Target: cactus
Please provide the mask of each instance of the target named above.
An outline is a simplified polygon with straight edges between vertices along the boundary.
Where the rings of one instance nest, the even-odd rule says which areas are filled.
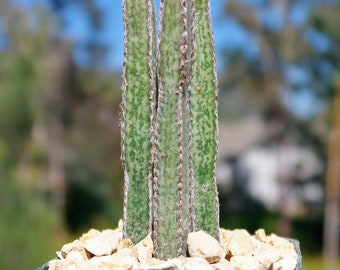
[[[213,38],[212,33],[209,0],[183,0],[171,1],[161,0],[161,12],[160,27],[157,50],[155,42],[156,37],[154,3],[150,0],[123,0],[123,8],[125,29],[122,108],[122,161],[124,172],[124,236],[136,243],[150,233],[153,239],[155,256],[164,259],[186,254],[186,238],[189,231],[204,230],[219,239],[218,199],[215,174],[217,149],[217,84]]]
[[[154,6],[152,0],[123,0],[123,17],[125,30],[124,43],[125,50],[124,55],[122,95],[122,115],[121,128],[122,140],[121,144],[122,158],[122,162],[124,173],[124,237],[128,237],[137,242],[142,239],[149,233],[151,220],[150,216],[152,199],[151,184],[153,175],[152,171],[151,154],[151,143],[150,136],[153,119],[155,103],[155,92],[156,88],[155,81],[155,45]]]

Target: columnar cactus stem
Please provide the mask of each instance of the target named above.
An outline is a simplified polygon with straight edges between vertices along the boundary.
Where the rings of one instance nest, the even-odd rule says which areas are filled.
[[[122,116],[121,127],[122,141],[121,145],[122,153],[122,161],[124,173],[124,236],[131,238],[132,242],[137,242],[145,237],[151,229],[151,213],[152,190],[151,186],[152,180],[151,143],[150,135],[152,132],[152,125],[155,107],[155,95],[156,91],[155,76],[155,25],[154,4],[152,0],[123,0],[123,17],[125,30],[124,43],[124,55],[122,95]]]
[[[189,231],[204,230],[219,239],[218,202],[215,173],[217,150],[217,84],[213,38],[212,33],[209,0],[161,0],[161,24],[156,57],[155,52],[154,8],[151,0],[123,0],[125,34],[125,53],[123,75],[122,155],[125,182],[124,219],[124,236],[131,238],[133,242],[139,241],[151,230],[156,256],[162,259],[166,259],[186,254],[186,243]],[[157,72],[157,86],[155,77]]]
[[[157,145],[157,154],[155,165],[155,181],[157,188],[155,196],[157,208],[154,214],[155,246],[157,256],[164,258],[175,257],[181,249],[182,237],[182,228],[181,219],[183,215],[182,211],[183,174],[183,151],[182,110],[183,88],[185,80],[184,64],[186,55],[183,30],[185,21],[184,18],[182,1],[169,1],[161,0],[161,25],[157,60],[158,66],[157,70],[158,74],[158,101],[156,121],[156,127],[158,132]]]
[[[194,199],[193,197],[195,216],[194,230],[204,230],[219,240],[219,213],[217,187],[215,173],[216,168],[218,119],[217,116],[217,79],[215,63],[215,54],[210,13],[210,9],[209,0],[194,0],[194,16],[193,20],[194,34],[193,44],[194,58],[192,77],[189,88],[190,92],[189,104],[190,110],[190,122],[191,156],[194,190]]]

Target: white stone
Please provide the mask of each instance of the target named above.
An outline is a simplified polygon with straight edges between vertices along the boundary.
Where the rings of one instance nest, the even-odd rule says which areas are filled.
[[[209,263],[213,263],[218,262],[223,256],[224,258],[224,253],[222,248],[217,240],[210,235],[206,233],[203,231],[197,231],[199,232],[195,232],[189,233],[187,242],[188,246],[188,249],[190,257],[198,257],[206,259]]]
[[[122,239],[122,240],[118,242],[117,246],[117,250],[122,250],[120,249],[128,248],[132,250],[135,250],[135,247],[132,241],[128,238],[126,238]]]
[[[294,249],[294,244],[288,240],[284,238],[278,236],[274,234],[271,234],[268,238],[268,243],[274,247],[276,247],[282,249]]]
[[[83,242],[83,243],[87,240],[97,236],[100,235],[101,232],[98,230],[94,229],[90,229],[88,232],[83,234],[79,239],[79,241]]]
[[[181,260],[177,258],[174,258],[160,264],[155,265],[153,266],[149,266],[141,269],[146,270],[184,270]]]
[[[118,270],[126,270],[126,268],[119,266],[117,266],[111,263],[105,262],[94,263],[89,261],[85,263],[87,264],[82,265],[78,270],[113,270],[111,269]],[[129,269],[127,270],[131,270],[133,269]]]
[[[137,254],[138,261],[140,262],[141,267],[145,267],[150,264],[150,262],[152,258],[153,246],[153,244],[150,233],[147,237],[135,245],[136,250]]]
[[[282,257],[282,259],[278,261],[276,265],[278,265],[280,266],[276,269],[279,270],[281,269],[286,270],[294,270],[297,264],[297,256],[294,256],[294,254],[290,254],[290,255],[287,254],[286,256]],[[276,268],[274,267],[273,267],[273,270]]]
[[[220,231],[220,239],[221,243],[228,242],[231,237],[233,233],[233,231],[232,230],[228,230],[221,228]]]
[[[58,259],[64,259],[63,255],[62,255],[61,251],[57,251],[56,254]]]
[[[47,269],[52,270],[61,270],[61,260],[54,259],[50,261],[49,262],[48,264],[49,268]]]
[[[123,232],[123,221],[121,218],[118,223],[118,231]]]
[[[153,243],[150,235],[134,246],[130,239],[122,239],[122,233],[121,229],[111,230],[106,230],[102,232],[93,229],[76,240],[63,246],[58,255],[59,260],[53,260],[49,262],[49,270],[56,270],[139,270],[212,270],[294,270],[297,263],[297,254],[295,249],[295,245],[285,238],[279,237],[274,234],[267,237],[263,229],[258,229],[253,237],[245,230],[228,230],[220,229],[221,246],[211,235],[201,231],[188,234],[188,244],[189,258],[183,257],[168,260],[166,262],[152,257],[153,247]]]
[[[82,265],[78,265],[76,262],[67,260],[62,260],[60,264],[60,270],[78,270],[78,268]]]
[[[279,260],[279,262],[274,262],[272,266],[272,269],[270,270],[282,270],[282,264]],[[286,270],[285,268],[284,270]]]
[[[196,257],[194,258],[185,258],[183,265],[184,269],[185,270],[191,270],[195,269],[196,270],[212,270],[214,269],[205,259]]]
[[[59,254],[58,253],[58,258],[61,254],[62,258],[66,258],[68,254],[72,251],[79,251],[82,255],[84,259],[87,259],[87,256],[82,242],[78,240],[74,240],[73,242],[65,244],[62,248]]]
[[[232,235],[232,231],[221,228],[220,231],[220,244],[225,254],[231,253],[230,252],[228,248],[228,244]]]
[[[96,236],[85,241],[84,246],[85,249],[96,256],[110,255],[111,254],[117,249],[117,246],[119,242],[122,238],[122,233],[116,230],[104,230],[103,232]]]
[[[95,264],[106,263],[110,263],[111,265],[112,261],[111,256],[113,255],[107,255],[105,256],[100,256],[96,257],[96,256],[91,258],[88,262],[93,265]]]
[[[267,245],[260,243],[256,248],[255,254],[254,254],[260,263],[260,264],[268,266],[268,269],[272,263],[278,261],[280,258],[280,254],[279,250],[276,249],[269,245]]]
[[[91,258],[89,261],[93,266],[93,264],[97,265],[101,264],[102,265],[109,265],[117,267],[119,267],[122,269],[130,269],[139,268],[139,265],[133,250],[128,248],[126,248],[118,251],[118,252],[111,255],[103,256],[99,256]],[[117,268],[112,268],[115,269]]]
[[[279,268],[280,267],[285,270],[294,269],[296,269],[295,268],[297,264],[297,254],[295,249],[295,245],[293,243],[286,239],[278,236],[274,234],[273,234],[268,237],[268,241],[272,247],[274,247],[280,254],[281,261],[280,259],[274,266]]]
[[[250,255],[254,254],[255,248],[252,237],[251,236],[247,231],[242,229],[243,230],[234,230],[231,235],[228,242],[224,243],[225,244],[224,249],[233,256],[239,256]]]
[[[230,261],[232,264],[235,270],[258,270],[262,269],[257,259],[250,255],[244,256],[236,255],[238,256],[233,256]],[[264,269],[262,270],[266,270],[268,269]]]
[[[68,253],[65,260],[74,262],[75,264],[80,265],[84,263],[85,261],[85,260],[82,254],[80,253],[82,252],[76,251],[72,251]]]
[[[114,265],[122,267],[124,267],[124,269],[138,269],[140,266],[137,260],[135,252],[133,250],[126,248],[127,249],[122,249],[120,250],[116,253],[112,255],[111,256],[111,261]]]
[[[258,229],[255,233],[255,239],[264,243],[267,243],[268,240],[264,229]]]
[[[231,235],[224,233],[224,240],[223,247],[227,252],[231,262],[236,270],[266,270],[270,269],[275,270],[294,270],[297,262],[297,254],[295,250],[294,244],[293,244],[285,238],[279,237],[274,234],[270,236],[266,236],[265,231],[261,229],[256,231],[254,237],[252,237],[244,230],[234,230]]]
[[[227,260],[223,258],[220,261],[214,264],[212,264],[213,269],[216,270],[232,270],[234,269],[232,263],[231,263]]]
[[[156,266],[160,265],[166,262],[166,261],[155,258],[151,258],[149,262],[148,260],[147,267]]]

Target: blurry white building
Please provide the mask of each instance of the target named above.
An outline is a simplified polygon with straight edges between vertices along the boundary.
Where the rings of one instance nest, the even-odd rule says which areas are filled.
[[[266,128],[264,123],[257,117],[251,116],[235,123],[221,123],[219,137],[219,162],[217,168],[217,176],[219,183],[220,195],[228,194],[232,188],[236,181],[241,181],[238,178],[242,177],[244,188],[248,195],[269,210],[277,210],[284,195],[284,200],[285,206],[290,214],[293,215],[301,210],[305,204],[321,204],[323,200],[324,192],[319,176],[322,175],[323,165],[316,155],[311,149],[289,142],[282,144],[264,144],[266,133]],[[228,162],[228,157],[234,156],[233,162]]]

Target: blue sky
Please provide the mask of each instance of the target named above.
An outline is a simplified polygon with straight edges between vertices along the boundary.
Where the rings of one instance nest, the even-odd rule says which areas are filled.
[[[120,70],[122,65],[123,53],[123,34],[122,11],[122,0],[95,0],[103,16],[104,26],[100,32],[92,33],[90,31],[89,23],[86,16],[78,6],[70,1],[66,8],[63,9],[62,14],[66,25],[60,34],[65,38],[72,40],[76,45],[75,56],[76,60],[80,65],[86,63],[86,51],[81,45],[90,35],[94,35],[97,41],[105,43],[109,45],[109,52],[104,64],[108,69]],[[217,66],[221,72],[223,68],[222,58],[222,50],[237,47],[242,49],[245,54],[250,55],[256,55],[258,52],[258,47],[256,37],[250,34],[241,27],[235,19],[225,16],[224,7],[226,0],[211,0],[211,12],[213,20],[213,26],[217,56]],[[282,11],[274,5],[274,9],[261,8],[261,4],[264,0],[252,0],[251,3],[254,9],[257,9],[258,18],[264,23],[279,31],[283,24]],[[302,23],[306,18],[308,7],[306,0],[301,0],[292,13],[291,19],[296,25]],[[46,3],[48,0],[12,0],[28,8],[35,2]],[[310,38],[315,38],[316,34],[312,32],[308,34]],[[326,41],[323,40],[321,46],[325,47]],[[159,6],[159,0],[155,1]]]
[[[89,24],[86,15],[73,1],[68,1],[67,8],[63,8],[62,15],[65,23],[65,27],[60,34],[65,38],[72,40],[76,45],[75,57],[80,64],[86,57],[84,51],[81,47],[82,42],[94,35],[96,40],[105,43],[109,45],[109,54],[104,64],[109,68],[117,70],[121,69],[123,54],[123,35],[122,12],[122,0],[94,0],[101,11],[102,11],[104,26],[100,32],[94,33],[90,33]],[[229,0],[211,0],[211,9],[217,56],[218,68],[222,69],[223,64],[218,60],[223,57],[219,57],[223,49],[228,49],[236,47],[241,48],[245,54],[252,55],[256,55],[258,51],[257,39],[248,32],[243,29],[234,18],[225,16],[224,5]],[[252,8],[256,9],[257,19],[273,30],[280,31],[283,26],[283,10],[278,3],[269,8],[264,5],[265,0],[248,0]],[[297,26],[305,21],[307,17],[309,8],[313,1],[309,0],[300,0],[295,3],[290,15],[290,20],[293,25]],[[323,51],[328,50],[329,42],[326,37],[321,34],[311,30],[306,32],[306,39],[312,43],[316,50]],[[46,4],[49,0],[6,0],[10,2],[16,2],[27,8],[31,7],[35,3],[41,3]],[[159,0],[154,1],[159,5]],[[333,0],[322,0],[326,2]]]
[[[101,32],[95,34],[97,39],[109,44],[109,52],[104,64],[108,69],[119,70],[121,69],[123,58],[123,34],[122,11],[122,0],[95,0],[98,6],[102,10],[104,26]],[[240,28],[236,21],[226,17],[224,13],[224,8],[225,0],[211,0],[211,12],[213,20],[213,26],[217,57],[217,65],[220,72],[223,68],[223,63],[218,59],[222,59],[222,49],[229,48],[235,46],[246,46],[245,52],[251,54],[256,54],[257,48],[255,39],[249,42],[249,35]],[[81,45],[89,36],[94,34],[89,32],[89,27],[86,15],[78,6],[70,1],[70,4],[63,10],[62,14],[66,24],[62,32],[60,33],[63,37],[71,40],[77,44],[75,51],[75,59],[81,65],[86,63],[86,52]],[[12,0],[27,8],[31,7],[35,3],[46,3],[47,0]],[[159,0],[155,2],[159,6]]]
[[[75,46],[74,56],[79,65],[86,65],[87,56],[86,51],[82,45],[90,36],[98,42],[102,42],[108,45],[109,50],[103,64],[104,67],[110,70],[120,71],[123,59],[123,34],[122,11],[122,0],[95,0],[96,4],[102,12],[104,26],[99,32],[92,33],[86,15],[73,1],[69,1],[68,7],[63,9],[62,14],[64,21],[64,26],[59,35],[74,42]],[[241,27],[234,18],[225,16],[224,7],[226,0],[211,0],[211,10],[217,57],[217,66],[220,74],[224,71],[223,58],[222,54],[223,50],[237,47],[250,57],[258,54],[258,49],[257,37],[251,34]],[[283,97],[284,101],[294,113],[303,118],[309,117],[320,105],[308,88],[298,93]],[[264,0],[252,0],[250,2],[253,8],[257,10],[256,14],[261,22],[269,27],[274,31],[280,31],[283,26],[283,12],[279,5],[273,5],[274,8],[270,9],[266,8],[263,4]],[[299,0],[290,14],[290,20],[293,25],[297,26],[306,20],[311,2],[308,0]],[[326,36],[311,30],[306,32],[306,39],[311,41],[316,50],[323,51],[327,50],[329,43]],[[12,0],[28,8],[37,2],[45,4],[48,0]],[[301,78],[301,70],[291,71],[289,76]],[[155,2],[158,4],[159,0]]]
[[[105,64],[110,68],[117,70],[121,69],[123,57],[123,34],[122,11],[121,1],[103,0],[97,0],[98,5],[103,11],[105,26],[102,32],[97,34],[99,38],[105,39],[110,45],[110,50]],[[232,38],[229,42],[239,42],[244,38],[234,26],[230,25],[231,31],[226,30],[227,25],[225,23],[225,17],[222,16],[223,10],[224,0],[213,0],[211,6],[211,11],[213,19],[213,25],[215,37],[215,41],[217,49],[217,53],[219,53],[225,43],[226,37],[224,33],[229,31],[229,39]],[[64,34],[70,38],[75,40],[76,42],[86,38],[88,34],[87,31],[86,19],[82,13],[71,5],[69,9],[65,11],[65,15],[69,18],[70,22]],[[84,56],[84,51],[80,48],[78,48],[75,53],[76,58],[79,62]],[[222,68],[222,63],[218,63],[219,68]],[[77,13],[77,17],[73,16]]]

